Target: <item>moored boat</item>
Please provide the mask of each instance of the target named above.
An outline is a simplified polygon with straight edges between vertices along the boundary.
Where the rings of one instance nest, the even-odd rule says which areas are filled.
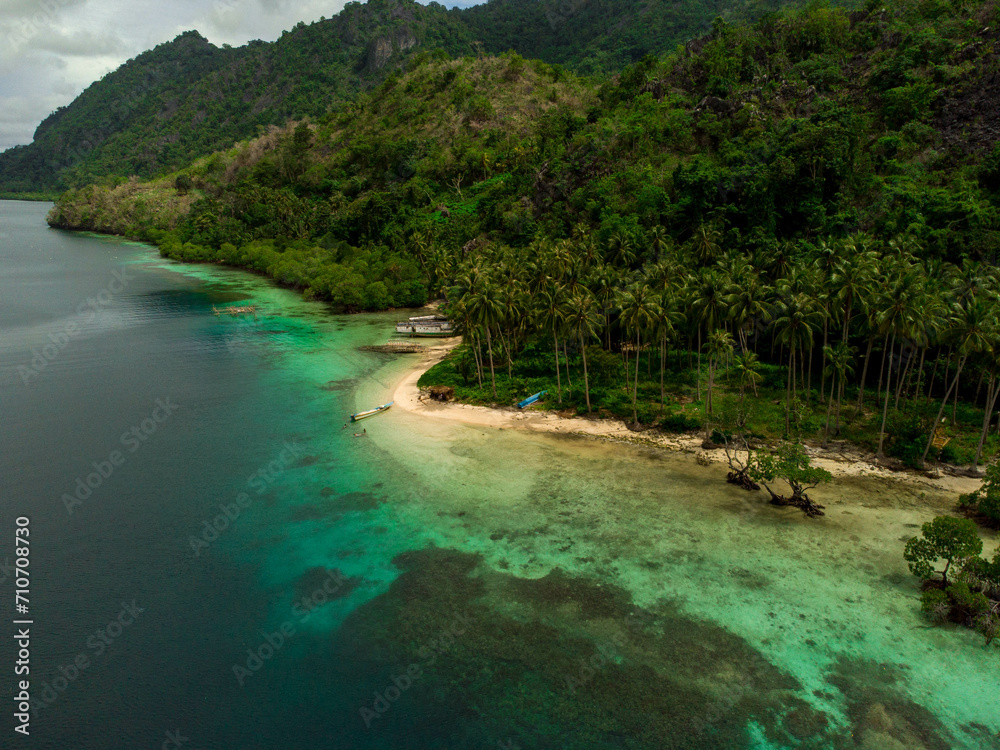
[[[394,402],[390,402],[373,409],[351,415],[351,422],[356,422],[387,410],[394,404]]]
[[[406,321],[396,322],[396,333],[413,337],[449,337],[454,335],[452,323],[445,317],[434,315],[413,317]]]
[[[518,408],[523,409],[538,401],[547,394],[547,391],[543,391],[533,395],[526,399],[518,403]]]

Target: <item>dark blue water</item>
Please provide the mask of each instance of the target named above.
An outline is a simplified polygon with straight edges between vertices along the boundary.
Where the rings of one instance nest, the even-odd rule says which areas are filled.
[[[310,560],[282,560],[289,508],[331,483],[340,495],[366,484],[353,458],[335,456],[319,444],[349,407],[347,390],[318,391],[313,383],[287,373],[287,359],[302,351],[327,360],[331,381],[359,378],[379,363],[356,354],[355,344],[378,338],[386,322],[330,317],[320,305],[281,308],[292,297],[248,275],[230,273],[228,283],[192,278],[157,266],[154,250],[124,242],[51,230],[43,222],[48,205],[0,202],[0,540],[0,560],[13,561],[15,517],[30,517],[31,692],[36,701],[29,745],[36,748],[158,748],[175,729],[190,740],[184,747],[338,747],[330,718],[338,697],[337,681],[329,674],[308,675],[304,662],[332,630],[300,627],[265,669],[240,683],[231,669],[290,618],[288,602],[296,577],[313,567]],[[211,307],[272,294],[269,311],[257,323],[219,319]],[[13,653],[3,638],[0,695],[13,696]],[[2,747],[13,747],[10,711],[5,711]],[[4,615],[11,614],[12,578],[3,581]],[[343,615],[326,606],[311,621]]]

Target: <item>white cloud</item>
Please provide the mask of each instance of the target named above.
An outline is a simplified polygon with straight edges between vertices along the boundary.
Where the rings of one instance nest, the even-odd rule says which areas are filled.
[[[18,144],[29,143],[39,122],[59,106],[67,105],[94,81],[141,52],[172,39],[184,31],[196,29],[215,44],[241,45],[253,39],[272,41],[299,22],[309,23],[338,14],[346,0],[113,0],[0,0],[0,151]],[[453,0],[448,6],[477,4],[477,0]]]

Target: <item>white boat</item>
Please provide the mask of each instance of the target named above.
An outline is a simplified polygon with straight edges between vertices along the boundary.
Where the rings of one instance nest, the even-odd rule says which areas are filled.
[[[446,317],[432,315],[426,316],[413,317],[406,321],[396,322],[396,333],[412,337],[449,337],[454,335],[452,324]]]
[[[357,422],[368,417],[375,415],[387,410],[393,406],[394,402],[390,402],[373,409],[351,415],[351,422]]]

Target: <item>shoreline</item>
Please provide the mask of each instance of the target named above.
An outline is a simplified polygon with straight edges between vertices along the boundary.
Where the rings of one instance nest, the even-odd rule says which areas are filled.
[[[393,395],[394,405],[404,412],[473,426],[579,436],[654,447],[687,454],[700,463],[727,465],[722,449],[708,450],[701,447],[702,438],[688,434],[672,435],[631,431],[623,422],[618,420],[563,416],[553,411],[519,411],[512,407],[493,408],[452,402],[444,403],[422,398],[417,383],[420,377],[461,343],[461,337],[443,343],[426,347],[426,351],[396,385]],[[967,493],[979,488],[982,479],[944,474],[932,478],[915,470],[893,470],[878,466],[852,446],[841,444],[827,449],[805,446],[815,465],[830,471],[834,478],[865,478],[887,480],[957,495]]]

